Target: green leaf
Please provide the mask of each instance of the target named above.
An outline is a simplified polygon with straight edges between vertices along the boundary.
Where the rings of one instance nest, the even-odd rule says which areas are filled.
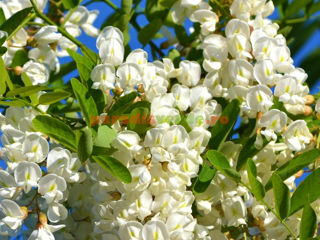
[[[149,21],[150,22],[157,18],[165,20],[169,12],[169,9],[160,4],[160,1],[151,0],[147,0],[146,3],[145,13],[147,18]]]
[[[261,149],[257,149],[254,144],[256,140],[256,135],[254,135],[244,144],[238,158],[236,167],[237,171],[241,171],[240,170],[246,163],[249,158],[251,158],[259,152],[263,147],[267,145],[268,142],[264,137],[263,141],[263,145]]]
[[[104,112],[106,102],[105,104],[105,96],[103,92],[99,89],[90,89],[89,92],[90,94],[93,98],[97,107],[98,113],[100,114]]]
[[[112,107],[109,111],[108,114],[109,116],[114,115],[120,115],[124,113],[131,107],[133,102],[136,99],[137,95],[138,97],[137,92],[132,92],[128,94],[119,98]]]
[[[172,6],[176,1],[177,0],[159,0],[160,5],[161,5],[166,8],[171,8]]]
[[[216,123],[212,129],[211,133],[211,137],[209,143],[209,148],[219,150],[222,145],[233,128],[233,127],[237,120],[238,116],[240,112],[240,103],[237,99],[233,99],[227,106],[222,113],[220,120]]]
[[[6,83],[10,90],[13,90],[14,87],[12,82],[10,78],[6,69],[6,67],[3,61],[2,57],[0,57],[0,71],[1,81],[6,82]]]
[[[180,44],[184,45],[182,46],[187,46],[189,43],[189,37],[184,27],[185,26],[178,25],[177,24],[174,28],[176,36]]]
[[[88,127],[92,126],[91,125],[91,118],[95,118],[99,115],[97,109],[97,108],[92,96],[89,93],[86,87],[77,80],[78,79],[73,78],[72,80],[71,78],[71,84],[75,95],[80,105],[80,107]]]
[[[251,188],[252,188],[252,192],[258,201],[259,201],[263,199],[265,195],[265,191],[264,187],[261,182],[257,179],[257,175],[256,166],[252,159],[249,159],[247,163],[247,168],[248,176]]]
[[[201,169],[200,173],[199,173],[197,178],[193,187],[193,192],[196,194],[204,193],[209,186],[217,171],[217,169],[214,169],[211,167],[206,163]]]
[[[27,106],[29,105],[25,102],[21,100],[17,99],[18,100],[6,101],[0,101],[0,105],[10,106],[21,107]]]
[[[291,206],[289,216],[290,216],[302,208],[307,200],[311,203],[316,200],[320,197],[320,170],[319,168],[315,170],[302,181],[297,188],[293,194],[291,200]]]
[[[34,86],[29,86],[17,88],[8,92],[6,95],[6,97],[8,97],[20,95],[22,97],[28,96],[35,93],[40,92],[38,91],[48,90],[49,88],[45,86],[37,85],[32,85]]]
[[[301,240],[310,239],[314,236],[316,231],[317,225],[317,217],[315,212],[308,201],[307,201],[304,206],[304,207],[300,224],[300,238]]]
[[[73,131],[68,125],[61,121],[52,117],[44,115],[37,115],[33,120],[33,125],[35,129],[35,130],[39,131],[61,143],[63,145],[69,148],[74,151],[76,151],[77,147],[76,142],[76,137]]]
[[[61,0],[65,9],[68,10],[75,7],[79,5],[80,1],[79,3],[79,0]]]
[[[222,153],[215,150],[209,150],[207,153],[207,157],[211,164],[225,175],[228,177],[229,177],[238,182],[242,179],[241,178],[240,174],[230,167],[230,165],[227,159]]]
[[[58,91],[54,92],[51,92],[43,94],[39,97],[39,104],[46,105],[52,104],[60,101],[72,95],[71,94],[71,93],[64,91]]]
[[[307,14],[310,16],[319,11],[320,11],[320,1],[316,1],[318,2],[313,2],[311,5],[311,6],[308,10]]]
[[[88,128],[86,128],[79,131],[78,144],[78,156],[81,162],[85,162],[91,155],[93,150],[92,133],[92,131]]]
[[[7,32],[9,36],[15,29],[19,27],[19,26],[28,16],[31,12],[33,8],[31,7],[27,8],[25,8],[17,12],[13,15],[6,21],[0,26],[0,30],[5,31]]]
[[[149,42],[151,41],[151,40],[159,30],[161,28],[162,24],[162,20],[158,18],[152,20],[149,24],[145,26],[139,31],[138,36],[138,40],[139,40],[141,44],[145,45]]]
[[[281,178],[283,180],[285,180],[294,174],[308,166],[310,164],[316,161],[320,156],[320,149],[312,149],[310,150],[305,152],[297,156],[292,159],[275,171]],[[271,187],[271,178],[266,185],[266,190],[269,190]]]
[[[98,131],[96,137],[94,141],[94,145],[98,147],[107,148],[109,148],[112,141],[116,138],[117,134],[117,132],[113,129],[109,127],[106,125],[101,125],[98,129]]]
[[[67,49],[68,54],[69,54],[76,63],[82,83],[86,83],[90,78],[91,72],[94,66],[94,65],[90,59],[86,57],[81,55],[73,50]]]
[[[275,204],[276,210],[279,215],[282,218],[280,219],[285,219],[288,215],[291,203],[290,200],[290,193],[289,189],[278,174],[274,173],[272,176],[272,181],[274,196],[275,200]]]
[[[129,117],[128,129],[134,131],[139,134],[145,134],[148,129],[149,129],[147,126],[148,123],[147,122],[149,114],[149,109],[147,108],[138,107],[138,108],[133,109],[130,114]]]
[[[0,8],[0,27],[6,20],[5,15],[2,8]]]
[[[121,162],[114,158],[109,156],[94,156],[93,159],[94,160],[103,167],[112,175],[121,181],[125,183],[129,183],[133,180],[129,171]]]
[[[288,6],[285,10],[285,17],[287,18],[296,14],[301,10],[308,4],[313,1],[311,0],[293,0]]]
[[[11,68],[13,68],[17,66],[22,66],[29,60],[27,52],[24,50],[18,50],[14,55],[11,66]]]

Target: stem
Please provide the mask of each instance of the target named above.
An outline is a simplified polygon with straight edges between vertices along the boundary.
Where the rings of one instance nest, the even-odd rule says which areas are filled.
[[[118,11],[118,9],[116,5],[112,2],[109,0],[103,0],[103,2],[104,2],[110,6],[112,8],[117,11]]]
[[[283,221],[280,217],[270,205],[263,199],[261,200],[260,201],[277,217],[277,218],[281,223],[287,230],[294,239],[298,239],[294,232],[291,230],[285,222],[285,218]],[[250,192],[252,192],[251,188],[247,185],[244,182],[240,181],[240,184],[247,188]]]
[[[36,13],[31,13],[27,18],[23,20],[21,24],[8,36],[8,40],[9,39],[15,35],[24,25],[36,16]]]
[[[46,26],[46,25],[42,23],[32,22],[27,22],[26,25],[31,25],[42,26],[40,27]]]
[[[88,52],[87,47],[78,40],[75,38],[70,34],[63,28],[59,26],[58,26],[50,19],[39,10],[36,5],[34,1],[35,0],[30,0],[31,3],[36,13],[36,15],[42,19],[49,24],[57,26],[58,30],[61,34],[67,38],[79,47],[83,52],[87,53],[88,57],[94,62],[95,62],[95,59],[91,58],[90,52]]]

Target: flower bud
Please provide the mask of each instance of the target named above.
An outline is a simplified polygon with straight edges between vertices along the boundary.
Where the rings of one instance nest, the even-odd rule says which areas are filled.
[[[313,113],[311,112],[313,111],[311,107],[306,105],[304,107],[304,116],[308,116]]]
[[[45,225],[46,225],[48,221],[47,222],[47,217],[45,213],[41,212],[40,212],[38,216],[38,220],[40,224]]]
[[[21,209],[21,210],[24,214],[24,218],[25,220],[28,216],[28,208],[25,206],[23,206],[19,208]]]
[[[24,69],[20,66],[17,66],[13,68],[13,71],[15,75],[20,76],[22,74],[23,70]]]
[[[305,171],[302,170],[298,171],[295,175],[296,178],[300,178],[303,174],[304,172]]]
[[[306,105],[310,105],[313,104],[314,100],[315,100],[313,96],[311,95],[307,95],[303,98],[305,98],[305,103]]]

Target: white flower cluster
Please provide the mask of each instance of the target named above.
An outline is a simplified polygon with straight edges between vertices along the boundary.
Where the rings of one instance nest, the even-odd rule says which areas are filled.
[[[225,36],[213,33],[219,19],[207,2],[199,0],[180,0],[174,3],[172,17],[177,24],[182,24],[186,17],[201,24],[201,37],[199,46],[203,51],[204,60],[202,66],[206,73],[202,73],[200,64],[194,61],[182,60],[177,69],[169,58],[149,63],[147,53],[141,49],[133,50],[124,61],[123,35],[119,29],[109,26],[99,32],[91,25],[97,16],[97,11],[88,12],[85,7],[79,6],[64,25],[68,32],[75,37],[81,34],[80,26],[88,35],[97,36],[97,46],[102,63],[96,66],[91,73],[94,89],[100,89],[108,94],[108,101],[116,97],[109,90],[117,91],[122,96],[134,91],[140,91],[136,101],[142,100],[151,102],[150,114],[155,118],[144,138],[117,122],[113,126],[118,135],[111,145],[117,150],[111,155],[128,167],[132,177],[132,183],[124,184],[105,171],[99,164],[87,161],[83,166],[77,155],[38,132],[33,131],[32,120],[38,113],[30,109],[8,107],[5,116],[1,115],[2,153],[7,165],[7,170],[0,170],[0,236],[16,236],[24,223],[29,229],[23,234],[31,239],[126,239],[145,240],[228,239],[226,234],[222,232],[222,227],[238,227],[247,224],[249,217],[254,219],[254,225],[248,226],[251,236],[261,234],[267,239],[286,239],[289,234],[280,221],[245,188],[218,172],[205,193],[196,195],[191,191],[192,179],[197,176],[212,133],[207,129],[215,124],[213,120],[221,115],[222,107],[214,98],[237,99],[241,102],[241,117],[244,122],[259,116],[255,129],[257,133],[256,147],[261,147],[264,138],[270,141],[253,159],[257,166],[257,176],[265,185],[272,174],[272,167],[282,165],[291,159],[296,152],[303,151],[312,146],[312,136],[304,120],[293,121],[285,112],[272,108],[275,96],[290,114],[295,115],[305,112],[308,87],[304,85],[307,75],[303,70],[294,67],[285,38],[277,33],[278,25],[265,18],[275,10],[272,1],[260,0],[234,0],[230,8],[233,18],[225,26]],[[30,60],[22,68],[34,85],[48,82],[50,71],[59,71],[57,56],[66,56],[68,48],[76,50],[77,46],[61,35],[54,26],[43,26],[34,36],[35,46],[29,53]],[[4,58],[6,65],[10,64],[16,50],[27,45],[27,32],[22,28],[13,39]],[[234,169],[242,146],[227,140],[220,150],[227,158]],[[17,11],[29,6],[29,1],[0,1],[7,18]],[[301,211],[288,218],[287,224],[296,232],[301,219]],[[274,202],[273,191],[268,191],[264,200],[273,206]],[[295,188],[295,175],[285,181],[291,190]],[[180,125],[181,117],[187,117],[190,130]],[[240,170],[242,180],[248,184],[247,170]],[[46,3],[37,1],[38,6],[43,9]],[[59,50],[51,48],[53,43],[58,43]],[[320,103],[318,99],[316,110],[320,115]],[[320,208],[316,206],[317,215],[320,216]]]
[[[29,26],[29,29],[22,28],[11,38],[10,42],[6,43],[7,51],[2,57],[6,66],[10,67],[11,64],[16,52],[23,49],[28,46],[34,47],[28,52],[28,57],[30,60],[21,67],[24,69],[19,69],[17,74],[21,74],[22,70],[29,77],[33,85],[43,85],[48,82],[50,75],[50,71],[55,71],[57,74],[60,70],[60,65],[58,57],[65,57],[69,55],[66,49],[77,50],[77,45],[67,38],[58,33],[57,32],[57,26],[45,26],[40,28],[36,25],[31,25],[32,29]],[[62,23],[65,29],[72,37],[79,37],[81,34],[81,27],[88,36],[97,37],[99,30],[92,25],[100,12],[97,10],[89,11],[83,6],[79,6],[78,8],[71,12],[64,18],[68,21]],[[21,10],[32,6],[29,0],[5,0],[0,2],[0,6],[3,10],[6,19],[8,19],[14,14]],[[39,10],[44,10],[47,4],[47,0],[34,0]],[[35,18],[36,24],[43,24],[43,20],[39,18]],[[36,30],[36,34],[30,37],[30,29],[33,31]],[[0,37],[7,33],[0,30]]]

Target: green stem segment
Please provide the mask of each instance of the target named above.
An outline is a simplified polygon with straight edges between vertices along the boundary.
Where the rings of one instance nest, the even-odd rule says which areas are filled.
[[[39,10],[36,5],[34,1],[35,0],[30,0],[31,3],[35,11],[36,15],[42,19],[46,22],[51,25],[56,25],[60,33],[71,41],[79,47],[83,52],[87,53],[87,54],[94,63],[96,59],[92,59],[90,56],[90,51],[89,53],[87,47],[78,40],[75,38],[64,29],[62,27],[58,26],[50,19]]]

